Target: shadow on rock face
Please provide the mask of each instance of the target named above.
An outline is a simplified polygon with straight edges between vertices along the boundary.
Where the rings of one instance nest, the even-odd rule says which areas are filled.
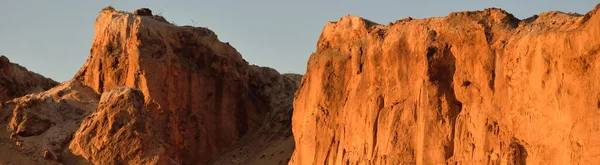
[[[517,142],[512,142],[509,147],[507,160],[509,165],[526,165],[526,161],[527,153],[526,149],[520,144]]]

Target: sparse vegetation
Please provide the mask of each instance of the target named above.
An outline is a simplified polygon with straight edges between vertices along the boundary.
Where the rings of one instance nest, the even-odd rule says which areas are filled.
[[[101,10],[102,11],[107,10],[111,11],[115,11],[115,9],[111,6],[113,5],[110,5],[106,7]]]
[[[141,8],[136,10],[132,13],[135,15],[142,16],[152,16],[152,11],[150,9],[146,8]]]
[[[192,19],[189,20],[192,22],[192,26],[196,27],[197,25],[197,23]]]

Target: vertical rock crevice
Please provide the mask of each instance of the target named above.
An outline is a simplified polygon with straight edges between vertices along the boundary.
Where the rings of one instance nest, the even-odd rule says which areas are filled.
[[[438,110],[437,115],[447,129],[451,129],[446,136],[449,139],[439,139],[445,142],[443,151],[445,160],[451,158],[454,152],[454,138],[456,118],[457,118],[462,109],[462,104],[456,97],[453,85],[454,74],[456,70],[456,60],[454,55],[451,50],[452,45],[446,44],[439,44],[439,47],[434,45],[428,47],[426,54],[428,65],[427,73],[429,80],[435,88],[436,94],[434,97],[437,107],[434,107]],[[470,81],[465,81],[463,85],[470,85]]]

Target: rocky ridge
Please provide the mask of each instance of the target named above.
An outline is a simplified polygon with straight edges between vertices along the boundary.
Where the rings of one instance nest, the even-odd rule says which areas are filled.
[[[41,92],[49,89],[59,84],[52,79],[46,78],[36,73],[28,71],[27,69],[17,64],[11,63],[7,57],[2,55],[0,58],[0,102],[4,102],[31,93]]]

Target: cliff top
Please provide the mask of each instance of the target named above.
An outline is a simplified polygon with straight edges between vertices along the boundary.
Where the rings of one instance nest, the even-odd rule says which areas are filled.
[[[390,29],[402,31],[407,28],[428,29],[443,29],[447,28],[451,29],[471,31],[483,28],[491,36],[501,36],[506,34],[517,33],[542,34],[553,31],[570,31],[588,27],[587,25],[600,23],[600,17],[597,13],[600,8],[600,3],[592,10],[584,15],[576,13],[568,13],[557,11],[545,12],[522,20],[517,18],[505,10],[497,8],[489,8],[485,10],[453,12],[444,17],[434,17],[418,19],[408,17],[394,22],[390,22],[386,25],[379,24],[361,17],[348,14],[336,21],[327,22],[323,29],[317,45],[317,51],[333,46],[337,46],[339,41],[356,40],[369,35],[379,35],[382,40]]]
[[[561,11],[552,11],[540,13],[539,15],[535,15],[522,20],[517,18],[510,13],[500,8],[487,8],[483,10],[467,11],[452,12],[444,17],[432,17],[420,19],[416,19],[411,17],[404,18],[396,21],[394,23],[390,22],[388,26],[399,23],[405,22],[409,22],[413,20],[432,20],[456,17],[460,16],[475,20],[484,19],[499,20],[504,19],[517,22],[529,23],[533,23],[534,20],[548,20],[565,19],[562,17],[578,18],[583,23],[596,14],[599,9],[600,11],[600,3],[596,7],[584,15],[582,14],[571,12],[566,13]],[[359,24],[352,26],[361,27],[357,25],[363,25],[364,28],[369,28],[375,25],[382,25],[380,24],[361,17],[349,14],[342,17],[337,21],[328,21],[327,26],[337,25],[339,23],[345,24],[343,23]]]

